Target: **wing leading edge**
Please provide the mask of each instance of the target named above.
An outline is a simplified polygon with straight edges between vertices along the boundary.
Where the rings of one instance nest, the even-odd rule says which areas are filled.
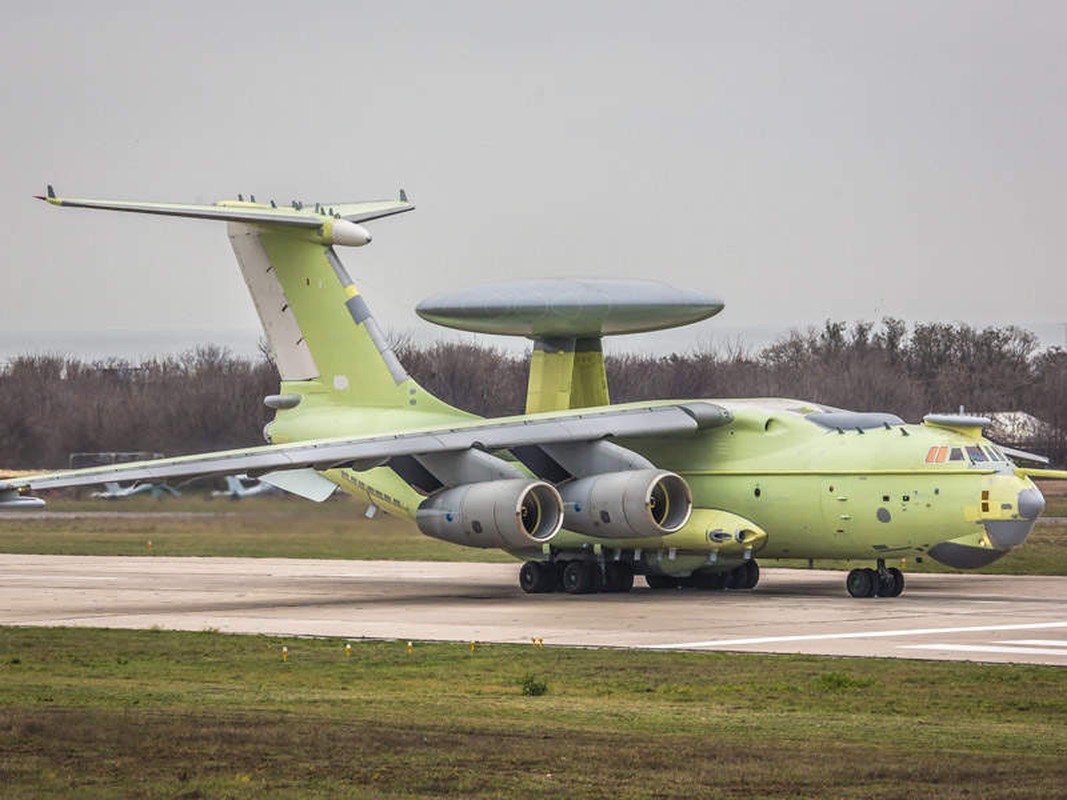
[[[386,435],[318,440],[215,452],[102,467],[20,476],[0,481],[0,505],[14,498],[14,493],[99,484],[110,481],[165,480],[209,475],[242,473],[255,474],[309,468],[321,471],[344,466],[362,470],[387,463],[392,458],[471,450],[494,451],[533,446],[596,441],[609,438],[634,438],[690,434],[729,423],[733,417],[727,409],[709,402],[697,401],[683,404],[648,405],[584,413],[573,412],[479,421],[444,429],[412,431]]]

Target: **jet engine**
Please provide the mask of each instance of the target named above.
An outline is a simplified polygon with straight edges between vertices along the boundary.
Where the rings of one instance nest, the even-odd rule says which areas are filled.
[[[420,530],[428,536],[461,545],[484,548],[527,549],[540,546],[554,537],[561,527],[563,518],[563,505],[559,494],[551,484],[522,478],[515,478],[462,485],[441,491],[424,500],[416,513],[416,522]]]
[[[672,472],[652,469],[600,474],[575,480],[562,485],[559,490],[566,508],[565,525],[568,530],[600,538],[619,539],[657,537],[678,531],[686,524],[692,511],[691,491],[684,479]]]

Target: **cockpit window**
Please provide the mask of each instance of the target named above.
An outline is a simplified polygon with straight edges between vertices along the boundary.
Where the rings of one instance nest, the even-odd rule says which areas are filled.
[[[949,447],[945,446],[935,446],[930,448],[926,457],[926,463],[944,463],[948,456]]]
[[[961,448],[953,447],[951,450],[949,461],[964,461],[964,456]]]
[[[973,463],[987,462],[988,458],[979,446],[967,446],[966,451],[968,456]]]

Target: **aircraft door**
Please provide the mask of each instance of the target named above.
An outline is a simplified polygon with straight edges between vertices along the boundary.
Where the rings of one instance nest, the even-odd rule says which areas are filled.
[[[821,506],[826,525],[833,534],[835,539],[847,535],[852,532],[853,525],[852,516],[852,505],[850,500],[851,488],[851,481],[844,476],[832,476],[823,480],[821,484]]]

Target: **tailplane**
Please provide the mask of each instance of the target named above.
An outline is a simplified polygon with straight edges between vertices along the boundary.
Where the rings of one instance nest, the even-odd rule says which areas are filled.
[[[39,198],[53,205],[211,220],[226,222],[231,244],[250,292],[282,380],[281,397],[344,406],[402,409],[417,405],[419,411],[455,411],[417,386],[401,365],[336,252],[336,246],[364,246],[372,240],[363,223],[415,209],[402,191],[400,200],[372,201],[307,207],[296,200],[286,206],[240,199],[208,205],[196,205],[60,198],[49,185],[47,195]],[[293,407],[282,402],[277,408]]]

